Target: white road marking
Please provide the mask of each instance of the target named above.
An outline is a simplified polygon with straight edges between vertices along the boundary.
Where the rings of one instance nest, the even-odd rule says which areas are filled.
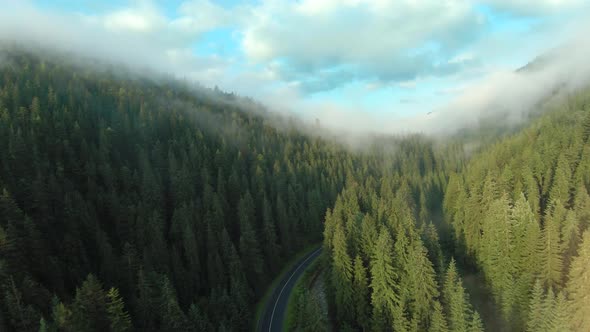
[[[306,258],[295,270],[288,279],[282,288],[273,307],[273,311],[272,312],[269,327],[269,332],[271,332],[274,315],[278,302],[280,299],[284,289],[291,279],[296,272],[312,257],[319,251],[323,248],[320,247]]]

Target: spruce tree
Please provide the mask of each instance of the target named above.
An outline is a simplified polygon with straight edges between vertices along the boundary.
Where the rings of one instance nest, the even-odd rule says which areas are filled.
[[[441,305],[439,301],[435,300],[433,304],[433,311],[431,315],[430,324],[428,331],[431,332],[447,332],[449,331],[444,313]]]
[[[95,276],[89,274],[81,287],[76,290],[76,296],[72,306],[72,329],[79,331],[104,331],[109,329],[110,325],[107,309],[107,299],[101,284]]]
[[[334,232],[333,245],[332,279],[334,287],[336,302],[337,315],[340,322],[348,322],[353,316],[354,311],[353,294],[353,268],[351,259],[347,251],[347,246],[346,237],[340,224],[337,224]]]
[[[463,332],[468,331],[470,310],[464,288],[463,288],[456,266],[454,259],[452,259],[448,266],[443,287],[443,298],[446,309],[446,316],[449,322],[449,329],[452,331]]]
[[[530,298],[529,304],[528,317],[526,325],[526,332],[534,332],[541,331],[542,327],[542,322],[544,318],[543,307],[543,289],[541,281],[537,280],[534,285]]]
[[[590,291],[590,231],[586,230],[582,237],[582,241],[578,250],[578,254],[572,261],[566,290],[567,289],[569,300],[569,309],[571,313],[571,329],[574,331],[586,331],[590,330],[590,298],[588,295]]]
[[[366,331],[370,329],[369,314],[369,293],[366,269],[361,258],[358,254],[354,260],[353,291],[353,303],[355,310],[355,320],[362,329]]]
[[[393,313],[400,310],[401,303],[400,302],[399,287],[397,281],[398,276],[395,271],[392,256],[392,243],[391,238],[387,230],[382,230],[380,233],[372,255],[370,264],[371,278],[370,286],[372,290],[371,298],[371,302],[373,309],[373,329],[379,331],[385,330],[392,320]]]
[[[119,294],[119,292],[116,288],[112,287],[107,294],[107,310],[109,318],[111,331],[114,332],[123,332],[128,331],[132,328],[130,319],[129,315],[125,309],[125,306],[123,301]]]
[[[561,232],[561,214],[560,212],[563,208],[560,203],[554,201],[551,205],[550,211],[545,218],[544,227],[542,234],[540,258],[541,266],[541,278],[546,286],[551,287],[558,285],[561,281],[563,262],[561,254],[562,253]]]
[[[550,324],[549,332],[571,332],[570,325],[571,319],[567,305],[565,294],[563,292],[559,292],[556,299],[554,312],[553,319]]]
[[[479,313],[476,311],[472,314],[472,316],[468,329],[469,332],[482,332],[484,331],[483,324],[480,317]]]
[[[556,317],[556,313],[555,309],[556,303],[555,294],[552,287],[549,287],[547,291],[546,295],[542,303],[541,309],[542,315],[540,325],[540,331],[545,331],[549,332],[551,330],[553,322]]]

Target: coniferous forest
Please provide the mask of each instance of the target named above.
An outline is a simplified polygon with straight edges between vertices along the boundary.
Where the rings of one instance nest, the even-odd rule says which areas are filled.
[[[463,146],[479,138],[474,134],[437,139],[421,135],[375,137],[361,148],[352,148],[331,136],[311,135],[307,124],[268,112],[250,99],[165,78],[146,78],[109,65],[82,66],[61,57],[6,47],[0,69],[0,331],[245,331],[253,329],[254,307],[286,262],[306,246],[322,242],[329,324],[334,331],[590,331],[590,94],[587,89],[568,95],[534,113],[524,126],[483,139],[474,153],[466,153]],[[315,331],[328,328],[324,325],[301,329]]]

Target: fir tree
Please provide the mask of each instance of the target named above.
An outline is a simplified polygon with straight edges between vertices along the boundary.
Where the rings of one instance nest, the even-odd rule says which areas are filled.
[[[443,312],[442,307],[439,301],[434,301],[433,306],[433,311],[431,316],[430,325],[428,331],[431,332],[449,332],[446,320]]]
[[[363,264],[362,260],[358,254],[355,258],[353,266],[354,270],[353,281],[353,303],[355,310],[355,319],[361,328],[366,331],[370,329],[369,318],[369,293],[366,269]]]
[[[380,331],[386,328],[392,320],[392,316],[399,315],[400,307],[400,299],[399,290],[397,282],[397,275],[394,268],[392,257],[392,242],[390,236],[385,229],[379,235],[371,260],[371,281],[370,286],[372,290],[371,299],[371,303],[373,307],[373,329]]]
[[[112,332],[123,332],[131,330],[131,321],[129,315],[126,310],[122,299],[119,294],[119,291],[113,287],[108,291],[107,296],[107,310],[110,322],[110,327]]]
[[[590,297],[587,295],[590,294],[590,268],[590,231],[586,230],[583,235],[581,244],[578,250],[578,255],[572,261],[567,286],[567,291],[569,295],[569,309],[571,313],[571,329],[574,331],[583,331],[590,330]]]

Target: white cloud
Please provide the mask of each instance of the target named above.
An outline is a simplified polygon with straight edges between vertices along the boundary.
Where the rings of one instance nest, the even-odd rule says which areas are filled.
[[[326,82],[326,88],[337,86],[342,75],[358,79],[377,79],[383,81],[403,81],[430,75],[445,75],[459,69],[458,63],[447,63],[465,44],[477,37],[479,31],[485,23],[485,19],[474,11],[468,2],[455,0],[430,0],[422,1],[404,0],[396,1],[374,0],[305,0],[298,2],[277,0],[265,1],[259,6],[252,8],[250,18],[244,20],[242,45],[246,55],[253,61],[264,62],[281,58],[290,73],[283,72],[285,79],[302,80],[305,84],[305,77],[338,66],[340,73],[333,82]],[[298,75],[303,77],[288,77]]]
[[[189,73],[197,79],[203,74],[204,84],[213,83],[205,79],[211,77],[211,70],[223,71],[229,64],[227,60],[211,56],[197,56],[192,53],[190,45],[181,38],[167,38],[166,22],[155,11],[149,15],[144,15],[150,12],[149,7],[124,9],[98,16],[70,14],[46,10],[40,10],[27,1],[19,2],[0,0],[0,6],[6,10],[0,11],[0,40],[11,40],[22,44],[51,49],[56,49],[61,52],[69,52],[86,57],[102,59],[110,62],[121,63],[140,70],[147,68],[165,73],[177,75],[181,77]],[[154,19],[148,17],[159,17]]]
[[[590,85],[590,66],[587,61],[590,57],[590,43],[579,31],[590,31],[590,23],[576,25],[577,32],[559,48],[554,50],[541,66],[532,71],[517,72],[513,70],[493,68],[489,68],[489,72],[467,85],[459,83],[455,86],[435,91],[435,93],[453,96],[448,103],[430,108],[419,109],[407,116],[401,117],[391,108],[384,107],[378,110],[328,103],[303,103],[298,105],[309,119],[319,119],[323,126],[349,134],[344,136],[353,141],[366,133],[397,134],[420,132],[435,135],[451,134],[462,128],[477,128],[483,118],[493,118],[498,126],[517,124],[527,120],[527,115],[539,108],[543,102],[557,91],[556,99]]]
[[[588,6],[588,2],[584,0],[478,0],[480,3],[491,6],[497,9],[520,15],[535,15],[559,12],[561,11],[568,10],[579,9]]]
[[[170,24],[172,27],[180,31],[191,33],[201,33],[215,28],[233,25],[236,23],[236,12],[224,8],[208,0],[194,0],[182,3],[179,9],[180,17],[173,20]]]
[[[454,56],[448,60],[448,63],[462,63],[474,60],[475,58],[475,56],[471,53],[461,53]]]
[[[100,15],[77,15],[38,9],[28,2],[0,0],[0,40],[10,39],[125,64],[137,69],[145,67],[198,81],[209,86],[218,85],[223,89],[254,97],[274,109],[299,113],[312,119],[319,118],[324,126],[360,133],[369,131],[383,133],[419,131],[430,132],[448,131],[475,123],[483,115],[504,111],[517,117],[523,114],[559,81],[570,82],[569,87],[579,86],[589,74],[587,62],[589,48],[576,47],[576,54],[566,54],[540,73],[530,74],[516,74],[484,64],[476,68],[464,69],[476,60],[497,57],[496,52],[512,53],[514,49],[527,45],[525,35],[518,35],[509,48],[505,41],[478,40],[479,29],[486,24],[467,2],[462,1],[310,0],[295,2],[284,0],[263,0],[255,5],[224,8],[208,0],[189,1],[180,6],[175,19],[168,18],[149,1],[138,2],[129,7]],[[404,92],[418,97],[420,87],[433,84],[446,89],[432,88],[432,95],[442,91],[446,99],[458,96],[446,107],[440,107],[427,116],[431,100],[421,102],[418,116],[398,117],[393,111],[393,107],[419,107],[410,105],[403,106],[394,102],[409,99],[399,95],[392,97],[392,104],[375,109],[359,102],[362,96],[342,96],[341,102],[321,102],[308,99],[307,91],[330,89],[341,84],[359,83],[358,93],[391,91],[406,88]],[[220,27],[237,27],[248,63],[232,58],[194,55],[192,48],[202,33]],[[566,32],[544,35],[557,44],[564,34],[575,35],[589,30],[587,25],[571,25]],[[481,76],[484,69],[488,72],[487,78],[470,87],[474,76]]]
[[[109,29],[116,30],[126,30],[138,32],[150,32],[162,27],[166,22],[164,18],[153,8],[149,7],[141,7],[143,8],[125,9],[119,10],[105,15],[102,19],[104,26]]]

